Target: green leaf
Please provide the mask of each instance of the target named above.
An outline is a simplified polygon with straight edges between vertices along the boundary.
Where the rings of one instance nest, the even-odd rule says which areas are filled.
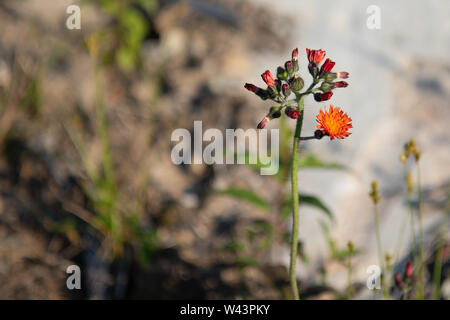
[[[157,1],[153,0],[138,0],[137,3],[141,5],[148,13],[152,13],[153,12],[158,8],[158,4]]]
[[[218,190],[216,191],[217,193],[231,196],[237,199],[242,200],[257,206],[265,210],[269,210],[270,206],[269,203],[262,199],[257,195],[250,190],[246,189],[232,188],[228,188],[230,189]]]
[[[315,207],[320,210],[327,215],[330,219],[334,220],[334,217],[330,209],[326,206],[323,203],[320,199],[314,196],[302,194],[301,195],[300,193],[299,198],[300,205],[304,205],[304,204]]]
[[[306,253],[304,249],[304,245],[303,244],[301,241],[298,241],[297,246],[297,251],[301,259],[305,264],[309,264],[309,257]]]
[[[241,256],[236,259],[236,263],[238,264],[239,268],[243,269],[244,268],[250,266],[258,266],[260,265],[259,261],[252,257],[248,256]]]
[[[271,234],[273,231],[273,225],[267,221],[263,220],[255,220],[252,224],[260,230],[267,234]]]
[[[308,155],[300,157],[298,164],[300,168],[309,168],[328,169],[332,169],[343,170],[347,169],[346,167],[340,164],[332,162],[328,163],[324,162],[313,155]]]
[[[344,261],[350,257],[350,256],[354,257],[352,256],[358,255],[361,251],[358,249],[354,249],[351,253],[346,247],[345,249],[341,249],[337,250],[333,256],[333,258],[339,261]]]
[[[245,245],[243,243],[236,241],[231,241],[224,245],[222,249],[225,251],[227,251],[236,252],[241,251],[245,249]]]
[[[334,220],[334,217],[331,211],[321,200],[314,196],[302,194],[300,194],[299,197],[299,204],[300,206],[305,205],[313,206],[315,207],[327,215],[330,219]],[[286,197],[283,203],[281,210],[281,215],[283,218],[287,218],[291,215],[292,211],[291,197],[289,196],[287,197]]]
[[[331,257],[335,258],[338,254],[338,250],[336,246],[336,244],[334,240],[331,236],[330,233],[329,228],[325,222],[324,221],[320,221],[320,225],[322,229],[323,234],[327,242],[328,247]]]

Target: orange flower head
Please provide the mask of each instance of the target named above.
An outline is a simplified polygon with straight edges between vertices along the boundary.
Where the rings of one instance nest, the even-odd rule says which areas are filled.
[[[339,107],[334,108],[331,104],[329,110],[329,112],[321,110],[320,111],[316,118],[318,123],[317,128],[323,132],[330,137],[330,141],[336,138],[343,139],[351,134],[348,129],[352,128],[352,119],[347,116]]]

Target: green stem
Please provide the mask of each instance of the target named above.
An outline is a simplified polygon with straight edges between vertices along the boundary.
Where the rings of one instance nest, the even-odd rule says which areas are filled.
[[[121,250],[121,232],[122,234],[120,218],[117,210],[115,201],[117,196],[116,191],[116,187],[114,179],[114,169],[111,148],[108,133],[108,126],[104,101],[103,76],[102,69],[95,59],[95,83],[96,105],[96,118],[102,150],[102,174],[96,181],[97,202],[99,205],[100,212],[108,217],[113,250],[114,255],[120,254]]]
[[[414,269],[416,269],[418,264],[417,257],[417,250],[416,233],[415,220],[413,207],[413,203],[412,196],[410,192],[408,192],[408,205],[410,216],[410,220],[412,239],[412,247],[413,263]],[[416,271],[413,272],[416,273]]]
[[[397,243],[395,259],[395,265],[397,264],[400,258],[400,252],[403,244],[404,236],[406,229],[408,223],[410,223],[412,238],[413,248],[412,246],[413,261],[413,265],[416,265],[416,243],[415,234],[414,219],[414,215],[411,195],[409,190],[408,181],[408,173],[405,166],[403,166],[404,178],[406,183],[407,191],[407,198],[408,208],[409,214],[405,216],[402,225],[401,229]]]
[[[433,299],[439,300],[441,296],[441,287],[440,289],[441,276],[443,260],[443,250],[445,242],[445,232],[447,228],[448,220],[448,213],[445,213],[441,226],[440,234],[439,235],[439,239],[434,266],[433,275]]]
[[[411,195],[408,195],[408,205],[410,213],[411,225],[411,229],[413,245],[413,251],[412,249],[413,259],[413,263],[416,264],[417,264],[417,250],[416,235],[416,231],[413,206]]]
[[[397,242],[395,253],[395,258],[396,264],[398,261],[400,256],[400,252],[402,247],[404,235],[407,225],[409,221],[409,215],[406,215],[403,220],[399,235]]]
[[[314,80],[308,88],[307,90],[302,93],[296,93],[297,101],[303,101],[303,98],[314,91],[312,90],[317,83],[319,81],[315,80]],[[303,111],[303,102],[301,102],[302,104],[301,108]],[[300,108],[300,103],[299,106]]]
[[[420,165],[417,161],[417,180],[418,186],[417,184],[418,190],[418,208],[419,230],[419,252],[420,250],[419,256],[420,260],[419,267],[419,281],[418,300],[424,300],[425,282],[425,274],[424,269],[425,265],[424,256],[424,236],[423,232],[422,209],[422,199],[421,184],[420,169]]]
[[[417,275],[419,262],[418,264],[418,247],[416,237],[416,231],[414,211],[413,205],[412,190],[409,186],[407,181],[407,197],[408,207],[410,218],[410,222],[412,241],[412,257],[414,269],[414,275]],[[416,296],[419,296],[420,286],[420,282],[418,287],[417,285],[416,292]],[[405,169],[405,179],[407,179],[407,175],[406,166]],[[404,297],[406,297],[406,292],[404,292]]]
[[[306,137],[300,137],[300,140],[304,141],[307,140],[314,140],[314,139],[318,140],[320,139],[315,136],[308,136]]]
[[[293,296],[294,300],[299,300],[299,294],[297,286],[296,269],[296,263],[298,243],[299,214],[298,211],[299,207],[298,186],[298,178],[297,174],[298,168],[298,154],[300,138],[303,120],[304,107],[302,98],[300,98],[298,103],[299,111],[301,111],[296,123],[296,127],[294,136],[293,141],[293,148],[291,172],[291,177],[292,191],[291,195],[292,199],[293,214],[292,225],[291,253],[290,262],[290,279]]]
[[[348,300],[351,300],[352,298],[352,293],[353,291],[351,279],[352,277],[352,264],[351,257],[352,259],[352,254],[351,252],[349,256],[348,267]]]
[[[381,281],[383,296],[384,299],[387,299],[387,291],[384,284],[385,284],[386,272],[383,256],[383,252],[381,240],[380,230],[379,223],[379,218],[378,207],[375,203],[374,207],[375,225],[375,226],[377,246],[379,262],[380,266],[382,270],[382,276]]]
[[[403,241],[405,230],[408,223],[409,217],[410,216],[406,215],[403,220],[403,221],[399,235],[397,242],[395,253],[395,265],[398,262]],[[404,178],[407,185],[407,172],[405,166],[403,166]]]

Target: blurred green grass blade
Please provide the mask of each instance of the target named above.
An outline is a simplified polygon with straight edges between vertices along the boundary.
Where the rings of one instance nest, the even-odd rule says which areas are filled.
[[[326,214],[331,220],[334,220],[334,216],[332,212],[320,199],[316,197],[311,195],[299,194],[299,206],[306,205],[312,206],[318,209],[322,212]],[[286,218],[290,216],[292,211],[291,197],[287,197],[284,201],[281,209],[281,213],[282,217]]]
[[[355,256],[361,253],[361,250],[359,249],[354,249],[351,253],[348,249],[344,248],[346,249],[341,249],[337,250],[333,256],[333,258],[339,261],[343,261],[342,262],[349,258],[351,256]]]
[[[338,250],[336,246],[336,244],[333,238],[331,237],[328,225],[323,221],[320,221],[320,224],[322,231],[323,234],[327,243],[330,255],[334,258],[335,257],[338,255]]]
[[[220,194],[228,195],[237,199],[242,200],[257,206],[265,210],[269,210],[270,206],[268,202],[267,202],[261,198],[252,191],[247,189],[233,188],[227,188],[229,189],[219,190],[215,191]]]
[[[307,205],[315,207],[327,215],[330,219],[334,220],[334,217],[330,209],[326,206],[323,203],[320,199],[314,196],[302,194],[299,194],[299,199],[300,205]]]
[[[348,169],[344,166],[340,164],[333,162],[327,163],[321,160],[315,156],[313,155],[306,155],[301,157],[300,158],[298,164],[300,168],[307,168],[328,169],[345,170]]]

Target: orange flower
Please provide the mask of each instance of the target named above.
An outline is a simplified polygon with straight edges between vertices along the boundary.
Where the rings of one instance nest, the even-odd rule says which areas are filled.
[[[329,112],[321,110],[320,111],[316,118],[318,123],[317,128],[321,130],[325,134],[329,136],[331,141],[335,138],[343,139],[351,134],[348,131],[348,129],[352,128],[351,118],[350,118],[338,107],[334,108],[330,104]]]
[[[307,48],[306,50],[307,54],[308,61],[313,63],[318,64],[323,60],[326,54],[326,52],[325,51],[321,49],[317,50],[312,50]]]
[[[266,70],[261,76],[264,82],[270,87],[274,87],[275,84],[273,76],[269,70]]]

